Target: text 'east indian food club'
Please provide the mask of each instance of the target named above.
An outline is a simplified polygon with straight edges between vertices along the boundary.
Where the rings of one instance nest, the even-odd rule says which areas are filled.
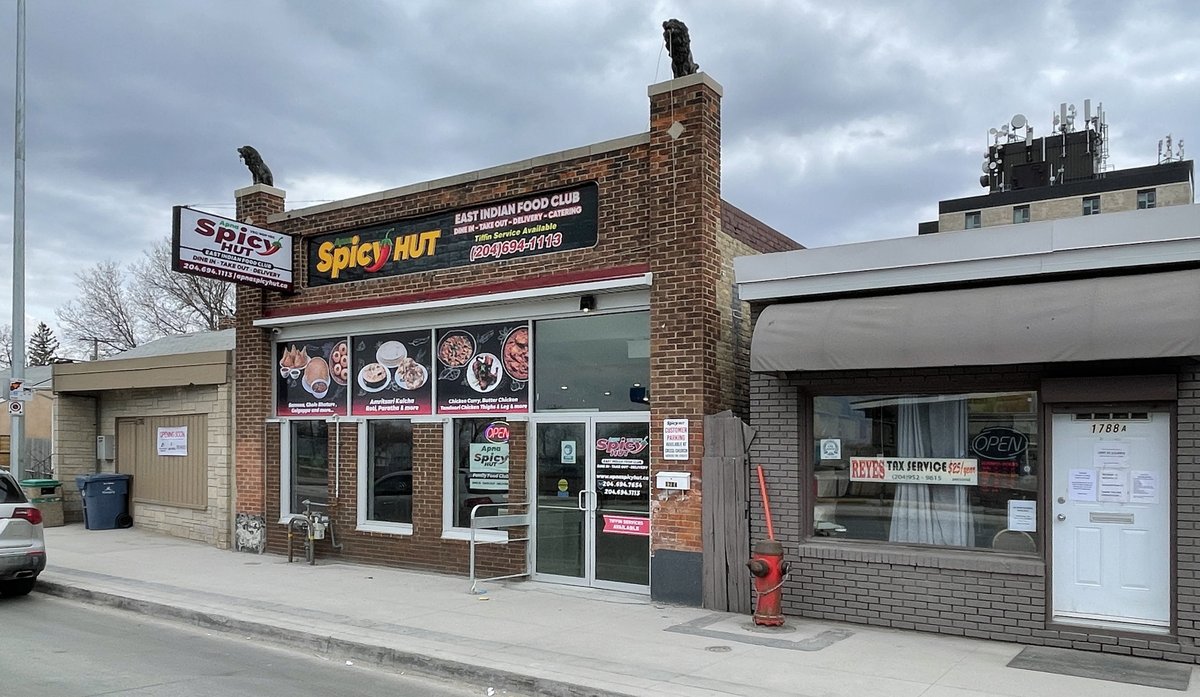
[[[331,279],[336,279],[344,269],[360,267],[369,274],[379,271],[390,261],[414,259],[435,255],[437,243],[441,236],[441,230],[430,230],[422,232],[406,234],[393,240],[389,237],[391,230],[380,240],[362,242],[357,234],[348,240],[343,238],[325,242],[318,249],[317,272],[328,273]]]

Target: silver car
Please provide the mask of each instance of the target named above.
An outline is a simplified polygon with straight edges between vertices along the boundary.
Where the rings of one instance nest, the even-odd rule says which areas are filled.
[[[29,502],[19,484],[7,470],[0,470],[0,596],[16,596],[28,594],[34,587],[37,577],[45,567],[46,559],[41,511]]]

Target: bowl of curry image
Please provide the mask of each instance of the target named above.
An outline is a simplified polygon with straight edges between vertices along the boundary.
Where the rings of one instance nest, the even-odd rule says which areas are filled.
[[[437,353],[438,359],[442,364],[450,368],[463,368],[475,354],[475,341],[472,335],[464,331],[450,331],[443,336],[439,342]]]

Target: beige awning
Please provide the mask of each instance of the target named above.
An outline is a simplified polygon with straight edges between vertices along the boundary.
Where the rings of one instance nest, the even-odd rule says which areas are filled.
[[[982,365],[1192,356],[1200,355],[1200,270],[1109,277],[771,305],[762,312],[754,329],[750,365],[753,371],[800,371]]]

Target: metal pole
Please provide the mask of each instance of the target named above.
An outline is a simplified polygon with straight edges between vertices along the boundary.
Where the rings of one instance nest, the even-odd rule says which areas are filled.
[[[14,159],[13,258],[12,329],[13,344],[11,374],[14,380],[23,380],[25,376],[25,247],[24,243],[25,145],[25,25],[26,9],[25,0],[17,0],[17,44]],[[22,415],[13,414],[11,418],[10,457],[10,471],[19,480],[23,477],[25,451]]]

